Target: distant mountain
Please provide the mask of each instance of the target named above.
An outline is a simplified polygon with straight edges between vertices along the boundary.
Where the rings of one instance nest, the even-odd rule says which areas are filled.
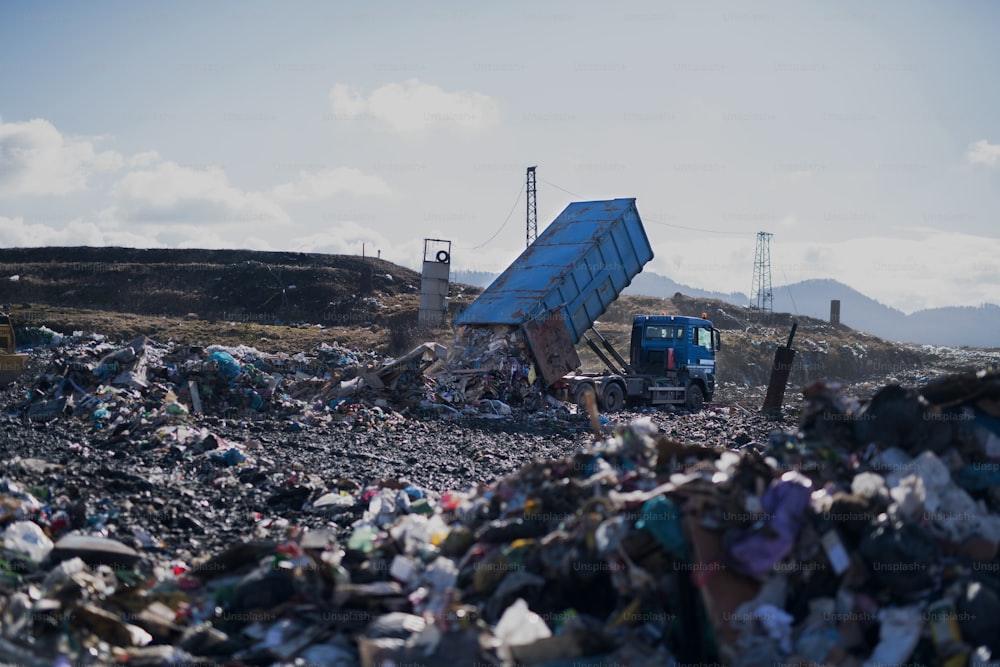
[[[717,299],[729,303],[742,306],[748,304],[749,300],[746,295],[738,292],[726,293],[706,290],[679,283],[663,275],[651,272],[642,272],[634,278],[631,284],[622,292],[626,294],[652,296],[667,298],[671,297],[678,292],[691,297]]]
[[[831,300],[837,299],[841,301],[840,314],[842,323],[853,328],[865,331],[889,340],[928,343],[927,340],[905,340],[908,335],[917,333],[909,328],[907,315],[899,310],[883,304],[838,281],[831,279],[813,279],[773,288],[773,306],[776,311],[796,313],[825,320],[829,320]],[[960,344],[953,341],[952,345]]]
[[[682,284],[660,274],[649,272],[642,272],[634,278],[631,284],[624,290],[622,294],[653,296],[668,298],[679,292],[691,297],[716,299],[741,306],[749,303],[746,295],[736,292],[728,294],[720,292],[705,290]],[[483,287],[489,286],[498,274],[489,272],[475,271],[452,271],[452,281]]]
[[[485,288],[491,284],[498,274],[490,272],[461,270],[451,272],[450,281]]]
[[[1000,348],[1000,306],[989,304],[978,307],[947,307],[921,310],[908,315],[899,310],[881,303],[844,284],[832,279],[813,279],[773,288],[773,310],[829,320],[831,299],[841,300],[841,323],[890,341],[937,345]],[[623,293],[668,298],[678,292],[696,298],[714,298],[743,308],[749,304],[748,296],[739,292],[727,293],[705,290],[682,284],[660,274],[644,271],[635,277]],[[484,287],[488,286],[498,275],[490,272],[455,271],[452,277],[453,281]]]
[[[924,344],[979,347],[1000,347],[1000,306],[988,304],[978,307],[944,307],[920,310],[908,315],[899,310],[883,304],[835,280],[824,279],[803,281],[774,289],[774,310],[797,313],[824,319],[829,319],[831,299],[841,300],[841,322],[855,329],[865,331],[888,340]]]
[[[966,345],[974,347],[985,347],[1000,348],[1000,306],[993,304],[986,304],[979,307],[951,307],[928,309],[915,312],[907,317],[907,328],[920,333],[928,341],[934,344],[947,344],[938,341],[954,341],[951,345]],[[900,339],[906,339],[907,335],[903,333]]]
[[[829,320],[831,299],[841,300],[841,322],[857,330],[865,331],[886,340],[924,344],[998,348],[1000,344],[1000,306],[989,304],[978,307],[946,307],[921,310],[908,315],[899,310],[881,303],[844,284],[832,279],[813,279],[773,288],[773,307],[775,311],[792,313]],[[677,291],[694,296],[709,296],[741,306],[747,305],[750,301],[746,296],[736,293],[729,295],[709,293],[678,284],[667,278],[651,273],[643,273],[636,277],[628,291],[641,286],[641,292],[651,296],[670,297]]]

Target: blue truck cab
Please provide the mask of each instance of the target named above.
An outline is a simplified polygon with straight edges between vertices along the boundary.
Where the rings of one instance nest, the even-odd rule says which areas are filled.
[[[715,354],[721,347],[720,333],[706,318],[666,315],[636,315],[633,320],[630,347],[630,364],[632,372],[625,380],[630,383],[626,396],[648,396],[652,404],[683,402],[691,407],[701,407],[701,403],[712,400],[715,390]],[[675,400],[682,387],[685,400]]]

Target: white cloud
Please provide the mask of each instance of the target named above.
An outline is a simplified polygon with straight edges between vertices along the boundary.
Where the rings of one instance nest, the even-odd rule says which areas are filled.
[[[130,231],[125,227],[106,221],[95,222],[76,219],[61,227],[53,225],[27,222],[21,217],[9,218],[0,215],[0,246],[9,247],[84,246],[96,247],[113,246],[143,248],[185,248],[279,250],[287,247],[283,243],[276,246],[258,237],[243,233],[243,226],[236,224],[208,229],[198,224],[178,224],[144,225],[141,234]]]
[[[133,171],[125,175],[112,189],[112,193],[118,200],[115,206],[104,214],[106,218],[138,222],[175,222],[201,224],[249,223],[274,224],[285,224],[291,221],[285,211],[265,194],[242,190],[230,184],[222,167],[195,168],[183,166],[173,162],[162,162],[150,168]]]
[[[384,179],[347,167],[299,173],[297,180],[260,191],[249,191],[233,185],[222,167],[192,167],[165,160],[154,149],[126,157],[114,150],[96,152],[93,142],[66,136],[44,118],[6,124],[0,118],[0,197],[63,195],[88,190],[90,176],[127,170],[107,192],[111,198],[96,217],[96,222],[59,227],[25,223],[20,217],[5,232],[8,245],[42,245],[67,243],[105,245],[109,234],[126,234],[130,224],[144,224],[143,235],[161,234],[164,244],[184,246],[198,245],[199,229],[207,244],[216,242],[202,230],[203,225],[233,226],[244,248],[248,233],[256,227],[264,230],[276,224],[286,225],[292,221],[279,202],[316,202],[341,194],[378,196],[392,193]],[[219,248],[234,244],[234,236],[225,235],[217,240]],[[148,245],[143,236],[133,235],[131,245]],[[159,228],[164,223],[175,227],[173,232]],[[194,225],[190,230],[177,227],[184,224]]]
[[[334,85],[329,94],[329,98],[332,111],[338,117],[345,120],[353,120],[364,116],[368,110],[368,101],[364,97],[359,88],[339,83]]]
[[[337,118],[349,120],[371,117],[388,124],[390,128],[399,133],[410,133],[421,132],[434,127],[447,127],[474,130],[480,130],[493,124],[499,116],[498,106],[490,97],[481,93],[466,91],[448,92],[437,86],[412,78],[402,82],[388,83],[376,89],[367,97],[359,90],[343,83],[336,84],[331,90],[329,96],[332,111]]]
[[[143,167],[152,165],[160,160],[160,156],[158,152],[154,150],[150,150],[136,154],[129,158],[128,163],[130,167]]]
[[[38,119],[22,122],[5,122],[0,118],[0,196],[13,197],[28,195],[65,195],[85,189],[88,175],[94,171],[112,171],[121,167],[123,160],[122,156],[114,151],[96,152],[93,144],[89,141],[65,136],[47,120]]]
[[[994,167],[1000,164],[1000,144],[991,144],[985,139],[970,143],[965,156],[970,164],[988,167]]]
[[[355,168],[338,167],[333,169],[326,169],[314,172],[300,171],[296,181],[279,185],[272,189],[273,196],[280,201],[301,202],[316,201],[333,197],[339,194],[348,194],[362,196],[374,196],[390,194],[391,190],[387,183],[378,176],[368,175]]]
[[[96,170],[100,172],[113,172],[119,170],[124,164],[124,159],[122,155],[116,151],[105,151],[96,155],[93,162]]]
[[[400,248],[408,244],[413,246],[413,242],[404,242],[398,249],[387,237],[369,227],[352,221],[337,223],[326,231],[290,239],[288,249],[298,252],[340,254],[361,254],[363,245],[366,255],[375,255],[380,248],[384,257],[401,256]]]
[[[217,227],[207,230],[203,227],[195,224],[172,224],[153,228],[153,235],[158,243],[166,247],[178,248],[225,249],[276,250],[274,246],[256,237],[245,234],[242,227],[238,225]]]
[[[104,225],[93,222],[87,222],[79,219],[73,220],[64,227],[35,223],[26,223],[22,217],[6,218],[0,215],[0,245],[7,247],[85,246],[152,247],[159,244],[150,244],[146,236],[132,233],[126,231],[110,230]]]

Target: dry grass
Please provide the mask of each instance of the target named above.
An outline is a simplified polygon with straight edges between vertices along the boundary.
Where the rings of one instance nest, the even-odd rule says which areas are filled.
[[[29,309],[13,308],[10,315],[18,328],[45,326],[64,335],[77,331],[100,333],[117,342],[128,341],[143,333],[155,342],[191,345],[248,345],[269,353],[310,351],[322,343],[337,343],[354,349],[373,349],[385,354],[399,354],[399,345],[393,346],[393,329],[407,318],[388,319],[385,325],[372,324],[364,326],[280,325],[246,321],[213,321],[174,316],[151,316],[84,309],[36,305]],[[431,336],[425,340],[450,341],[451,331],[447,328],[421,329],[419,333]]]

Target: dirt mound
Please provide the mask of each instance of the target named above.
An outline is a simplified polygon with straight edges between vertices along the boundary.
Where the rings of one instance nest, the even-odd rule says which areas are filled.
[[[175,315],[198,314],[201,318],[265,323],[299,321],[329,324],[372,321],[385,301],[410,300],[419,293],[420,276],[416,272],[383,260],[356,256],[234,250],[182,250],[78,247],[74,248],[21,248],[0,250],[0,301],[10,303],[38,303],[150,315]]]

